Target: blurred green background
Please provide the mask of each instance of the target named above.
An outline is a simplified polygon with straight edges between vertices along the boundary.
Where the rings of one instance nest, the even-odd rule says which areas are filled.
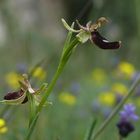
[[[138,0],[88,0],[24,0],[1,0],[0,3],[0,75],[0,83],[1,101],[5,93],[16,89],[15,82],[13,82],[18,74],[27,73],[38,63],[46,75],[41,78],[37,75],[32,78],[31,81],[34,87],[39,87],[44,81],[49,83],[57,67],[65,39],[67,34],[67,30],[63,26],[60,19],[63,18],[70,24],[77,19],[84,25],[90,20],[94,22],[100,17],[105,16],[110,22],[100,29],[101,34],[110,40],[122,40],[122,47],[118,50],[113,51],[101,50],[89,41],[85,44],[78,47],[70,59],[57,83],[49,100],[53,102],[53,105],[46,108],[42,112],[33,135],[32,140],[79,140],[83,140],[92,118],[98,118],[98,126],[106,117],[106,112],[108,113],[116,105],[115,101],[106,107],[98,102],[98,97],[100,93],[112,90],[113,84],[116,82],[126,87],[126,91],[134,79],[135,74],[138,73],[140,66],[139,62],[140,56],[139,54],[140,50],[140,1]],[[0,139],[5,140],[23,140],[28,126],[29,111],[28,108],[29,104],[28,103],[24,105],[11,107],[9,109],[5,109],[5,105],[1,105],[1,118],[5,119],[8,130],[5,134],[0,134]],[[101,136],[99,139],[100,140],[106,136],[106,140],[117,139],[118,135],[116,126],[115,126],[119,118],[117,117]],[[139,139],[140,135],[138,132],[139,122],[136,131],[127,139]],[[123,62],[127,64],[123,74],[119,67]],[[140,107],[139,101],[136,101],[134,96],[133,103]],[[117,74],[116,70],[117,70],[121,73]],[[100,112],[98,109],[99,106]]]

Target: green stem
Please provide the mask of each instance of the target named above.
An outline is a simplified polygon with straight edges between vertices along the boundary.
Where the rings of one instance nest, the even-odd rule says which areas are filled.
[[[68,60],[67,58],[67,54],[71,51],[69,50],[73,50],[71,49],[79,44],[79,42],[76,37],[75,41],[74,39],[68,48],[67,48],[62,58],[61,59],[56,72],[52,80],[52,81],[49,86],[46,93],[44,95],[37,109],[37,113],[41,111],[43,106],[47,99],[49,95],[50,95],[53,88],[56,83],[56,82],[60,75],[63,70],[64,67]],[[66,60],[65,58],[66,55]]]
[[[109,116],[104,122],[94,135],[92,139],[93,140],[95,140],[103,131],[108,125],[115,116],[119,111],[123,105],[124,105],[128,98],[132,95],[134,90],[140,82],[140,75],[132,85],[130,88],[130,91],[129,89],[128,93],[116,107]]]
[[[33,131],[35,127],[35,125],[39,116],[39,112],[38,115],[37,113],[30,124],[30,128],[29,126],[28,132],[26,136],[25,140],[29,140]]]
[[[49,86],[46,93],[45,94],[42,99],[38,107],[35,115],[31,121],[30,122],[30,126],[27,133],[26,140],[29,140],[34,129],[38,118],[39,117],[39,113],[41,112],[43,104],[44,104],[47,98],[50,94],[59,76],[63,68],[63,67],[62,63],[60,67],[59,65],[58,68],[52,80],[52,81]]]
[[[27,95],[30,102],[30,115],[29,126],[30,128],[30,125],[36,112],[36,107],[32,94],[31,96],[29,92]]]
[[[54,75],[52,80],[48,87],[48,88],[41,101],[38,107],[37,108],[36,114],[35,115],[32,120],[29,128],[27,133],[26,140],[29,140],[33,131],[35,127],[35,125],[37,121],[39,114],[41,111],[43,107],[43,106],[54,87],[56,83],[56,82],[58,79],[64,68],[64,67],[66,64],[68,60],[71,53],[72,49],[80,43],[77,38],[75,39],[71,42],[69,46],[65,51],[64,54],[62,51],[62,55],[63,54],[61,58],[56,72],[55,75]]]

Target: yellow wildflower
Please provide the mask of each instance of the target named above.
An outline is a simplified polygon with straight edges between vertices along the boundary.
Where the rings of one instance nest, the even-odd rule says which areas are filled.
[[[7,132],[8,130],[8,129],[5,124],[5,120],[0,118],[0,133],[2,134]]]
[[[134,75],[135,71],[136,71],[134,66],[130,63],[126,62],[121,62],[118,66],[118,72],[122,75],[127,77],[130,78]]]
[[[112,91],[118,94],[123,96],[127,94],[128,90],[128,88],[123,84],[119,83],[115,83],[114,85],[113,83],[112,90]]]
[[[100,94],[98,98],[99,102],[104,105],[109,106],[113,106],[115,104],[116,100],[116,96],[111,92],[104,92]]]
[[[40,79],[38,80],[42,80],[45,79],[46,75],[46,71],[41,67],[37,67],[34,71],[32,75],[34,77]]]
[[[22,76],[19,74],[15,72],[11,72],[9,73],[5,76],[5,80],[8,85],[12,88],[15,89],[19,88],[19,80],[21,80]]]
[[[105,82],[106,78],[106,76],[105,71],[100,68],[97,68],[93,70],[92,74],[92,78],[97,84],[101,84]]]
[[[71,106],[75,105],[76,101],[76,97],[68,92],[63,92],[61,93],[60,93],[59,97],[59,101],[60,101],[66,104]]]

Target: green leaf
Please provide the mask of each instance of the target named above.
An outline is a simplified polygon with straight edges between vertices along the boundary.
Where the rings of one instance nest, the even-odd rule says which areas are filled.
[[[86,140],[91,140],[93,133],[97,120],[95,119],[93,119],[89,128],[89,129],[86,134],[85,139]]]
[[[69,31],[67,37],[65,41],[64,47],[62,48],[66,49],[68,46],[71,40],[71,39],[73,32],[71,31]],[[71,26],[72,29],[74,26],[74,21]]]
[[[63,49],[62,53],[61,58],[62,59],[67,48],[69,47],[71,40],[73,32],[69,30],[69,31],[66,38]],[[74,26],[74,21],[71,26],[72,29]]]

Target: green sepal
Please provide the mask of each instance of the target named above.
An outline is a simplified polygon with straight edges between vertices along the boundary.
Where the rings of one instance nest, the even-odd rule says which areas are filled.
[[[81,31],[80,30],[76,30],[70,27],[64,19],[62,18],[61,20],[65,28],[69,31],[77,33]],[[73,22],[72,24],[74,24]]]

